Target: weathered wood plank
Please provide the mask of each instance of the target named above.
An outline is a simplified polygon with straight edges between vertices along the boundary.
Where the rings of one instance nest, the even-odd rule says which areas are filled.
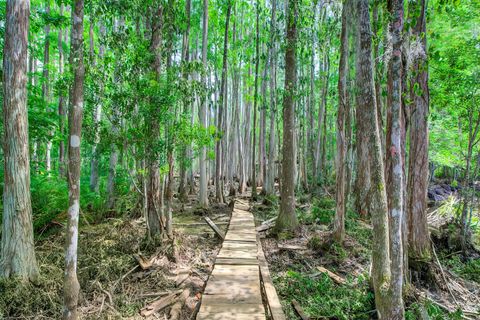
[[[215,224],[210,218],[206,217],[204,217],[204,218],[207,223],[214,231],[217,235],[218,236],[223,240],[225,239],[225,235],[223,233]]]

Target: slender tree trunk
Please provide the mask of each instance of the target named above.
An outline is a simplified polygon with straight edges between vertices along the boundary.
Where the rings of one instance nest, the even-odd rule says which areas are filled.
[[[283,138],[282,161],[282,181],[280,211],[276,221],[275,230],[277,233],[284,230],[295,231],[298,226],[298,221],[295,210],[295,195],[294,191],[295,183],[294,178],[295,156],[294,152],[295,126],[295,103],[294,101],[297,78],[296,71],[296,54],[297,38],[298,0],[288,0],[287,17],[287,25],[286,36],[287,44],[285,58],[285,88],[283,112]]]
[[[252,136],[253,134],[252,143],[252,155],[251,162],[252,178],[252,199],[256,201],[257,195],[257,191],[256,168],[256,129],[257,115],[258,93],[258,87],[259,65],[260,58],[259,41],[260,43],[259,34],[259,3],[257,0],[256,5],[256,46],[255,65],[254,100],[253,117],[253,121]]]
[[[47,19],[47,22],[44,28],[45,37],[44,48],[43,66],[42,93],[42,97],[45,102],[47,106],[47,112],[50,112],[49,100],[49,78],[50,40],[50,25]],[[48,174],[50,173],[51,169],[51,157],[52,141],[50,136],[53,136],[54,132],[50,132],[49,135],[46,147],[45,162],[45,167]],[[50,14],[50,0],[45,0],[45,13],[48,17]]]
[[[231,12],[231,7],[232,5],[230,0],[228,0],[225,27],[223,53],[223,60],[222,75],[220,93],[220,97],[218,105],[219,111],[218,115],[217,130],[221,131],[223,127],[222,123],[223,117],[223,110],[225,107],[225,102],[227,98],[226,93],[227,70],[228,42],[228,36],[229,24]],[[216,144],[216,163],[215,176],[216,198],[219,203],[223,203],[224,201],[223,179],[222,164],[222,139],[219,139]]]
[[[342,243],[345,237],[345,210],[346,206],[345,197],[345,187],[346,183],[345,179],[346,173],[345,165],[346,155],[345,128],[345,119],[348,108],[349,99],[347,87],[348,59],[348,27],[347,8],[349,7],[348,0],[343,2],[342,13],[342,26],[340,51],[339,74],[338,86],[339,100],[337,115],[336,146],[337,144],[336,159],[336,212],[334,224],[333,237],[337,242]]]
[[[65,90],[62,88],[60,88],[59,93],[58,111],[59,117],[59,133],[61,137],[59,144],[59,170],[60,176],[66,176],[65,149],[64,135],[65,127],[65,102],[66,104]],[[58,43],[59,71],[59,77],[63,77],[64,71],[64,62],[63,39],[63,29],[59,27],[58,36]],[[62,2],[60,5],[60,15],[63,15],[64,6]],[[65,34],[67,33],[65,30]]]
[[[190,25],[190,16],[191,0],[186,0],[185,4],[186,20],[186,27],[185,31],[183,35],[182,52],[182,64],[188,64],[189,60],[189,47]],[[186,161],[188,157],[187,147],[182,145],[182,155],[180,163],[180,173],[179,194],[179,198],[184,202],[187,198],[187,191],[186,187],[187,173]],[[189,105],[193,106],[193,104],[189,103],[188,99],[185,99],[183,108],[184,106],[183,114],[188,116],[188,109]],[[183,78],[184,76],[184,81],[187,81],[189,76],[188,72],[184,71]]]
[[[272,5],[271,14],[270,37],[270,61],[269,65],[270,69],[270,120],[270,124],[267,165],[266,172],[266,178],[264,188],[266,195],[273,195],[275,191],[274,187],[275,177],[275,156],[276,148],[275,129],[276,107],[276,44],[275,40],[276,28],[276,0],[272,0],[271,5]]]
[[[93,116],[94,122],[94,138],[92,150],[91,168],[90,175],[90,190],[98,193],[99,189],[99,181],[98,183],[99,175],[99,167],[100,152],[98,144],[100,143],[100,125],[102,110],[102,105],[101,103],[103,94],[104,82],[104,78],[100,79],[99,89],[99,93],[96,95],[94,112]],[[102,62],[104,57],[105,51],[105,44],[101,40],[99,50],[99,57]],[[100,23],[99,30],[100,28],[100,37],[104,38],[106,34],[106,29],[104,23]]]
[[[3,146],[4,170],[2,231],[0,265],[0,278],[18,276],[25,280],[36,281],[39,273],[34,250],[31,201],[30,192],[30,172],[27,101],[27,53],[30,7],[30,0],[8,0],[6,6],[5,37],[3,56]]]
[[[157,152],[155,152],[154,147],[160,137],[160,131],[158,121],[152,116],[147,119],[149,133],[152,140],[147,161],[148,170],[147,189],[147,229],[149,237],[154,237],[163,234],[164,224],[161,208],[161,184],[159,171],[160,167]],[[156,76],[156,80],[159,81],[161,74],[161,62],[163,15],[163,7],[159,6],[155,10],[151,28],[152,28],[150,49],[153,54],[154,58],[152,62],[152,68]],[[156,110],[157,106],[152,106],[152,111]]]
[[[209,205],[208,201],[207,178],[206,161],[207,163],[206,147],[202,146],[200,150],[200,185],[199,198],[200,206],[206,207]],[[207,69],[208,29],[208,0],[203,0],[203,19],[202,42],[202,63],[204,68]],[[207,131],[207,97],[202,95],[202,101],[199,116],[200,123],[203,128]],[[205,71],[202,76],[202,83],[207,87],[207,83],[205,75],[206,70]]]
[[[428,132],[429,97],[426,42],[426,0],[415,1],[415,5],[411,2],[415,9],[420,9],[420,14],[413,29],[413,40],[419,42],[423,51],[412,64],[413,74],[410,85],[410,99],[412,102],[412,111],[410,119],[410,138],[409,161],[407,194],[407,209],[409,258],[416,260],[429,260],[431,257],[431,250],[428,225],[427,220],[427,195],[429,170],[428,149],[429,145]],[[412,89],[418,87],[421,93]]]
[[[72,10],[72,25],[70,57],[70,63],[72,67],[73,83],[71,91],[69,117],[68,162],[68,173],[69,205],[66,231],[66,244],[64,296],[64,304],[63,319],[70,319],[74,320],[78,318],[77,307],[80,287],[76,276],[77,260],[78,225],[80,206],[80,179],[81,159],[80,148],[84,98],[83,99],[85,68],[84,70],[83,51],[83,36],[84,0],[75,0]]]
[[[387,143],[388,153],[386,154],[387,164],[386,169],[388,173],[387,186],[386,186],[388,197],[391,269],[390,298],[391,299],[388,319],[404,319],[404,312],[402,292],[403,286],[403,248],[402,225],[404,218],[404,197],[403,193],[405,182],[404,183],[402,132],[403,128],[402,113],[402,36],[404,11],[403,6],[403,0],[389,0],[388,4],[390,13],[392,19],[389,25],[389,29],[392,39],[392,56],[389,61],[388,85],[389,97],[389,103],[388,108],[391,115],[390,120],[391,122],[386,126],[392,129],[387,132]]]

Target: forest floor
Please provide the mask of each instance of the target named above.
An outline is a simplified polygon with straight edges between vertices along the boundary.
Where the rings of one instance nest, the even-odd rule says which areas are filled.
[[[96,224],[81,218],[78,259],[78,275],[82,294],[80,304],[82,319],[142,319],[147,307],[173,293],[178,295],[186,283],[193,288],[186,300],[179,319],[189,319],[196,310],[204,284],[210,273],[221,243],[204,221],[202,215],[208,215],[224,233],[232,212],[230,206],[213,204],[208,211],[197,210],[196,195],[191,195],[184,205],[175,199],[173,215],[175,235],[174,248],[168,243],[155,243],[145,240],[145,219],[112,213]],[[271,237],[268,230],[261,232],[262,243],[276,289],[281,299],[287,319],[298,319],[299,308],[312,319],[375,319],[374,295],[369,282],[371,227],[368,222],[351,211],[347,213],[346,227],[347,237],[343,246],[330,242],[330,230],[335,211],[335,202],[327,192],[314,195],[300,195],[297,199],[297,212],[301,225],[300,232],[293,237],[287,234]],[[464,258],[448,240],[434,234],[434,239],[441,268],[435,266],[433,274],[434,282],[414,278],[414,286],[407,288],[407,319],[480,319],[480,255]],[[10,280],[0,280],[0,318],[11,319],[60,319],[62,307],[64,252],[64,229],[61,223],[52,222],[48,234],[36,240],[36,251],[42,279],[36,284],[24,284]],[[261,198],[251,205],[258,226],[278,214],[278,197]],[[441,209],[434,211],[442,215],[430,215],[429,220],[435,228],[440,229],[452,204],[447,202]],[[167,319],[171,308],[167,307],[150,318]]]
[[[331,242],[330,228],[335,212],[335,203],[330,196],[324,194],[315,196],[304,195],[297,198],[297,212],[301,225],[300,232],[293,238],[289,236],[271,237],[267,229],[262,237],[263,248],[271,270],[275,285],[288,319],[298,319],[298,311],[303,312],[312,319],[376,319],[373,291],[369,282],[369,275],[371,251],[371,227],[368,222],[352,212],[348,212],[346,223],[347,234],[343,247]],[[480,319],[480,279],[478,275],[480,271],[480,255],[473,253],[467,260],[460,256],[458,251],[439,246],[437,254],[439,258],[432,265],[431,279],[417,279],[416,274],[412,274],[413,284],[407,288],[406,319]],[[267,201],[259,202],[253,207],[259,225],[274,216],[278,210],[278,203],[273,198]],[[429,218],[438,224],[440,220],[449,220],[444,214],[441,219],[431,214]],[[438,267],[440,260],[442,267]]]
[[[107,219],[97,224],[90,224],[81,219],[78,256],[78,274],[81,290],[79,309],[82,319],[146,319],[139,313],[153,302],[170,293],[178,293],[187,282],[193,289],[190,296],[186,299],[180,319],[188,319],[199,301],[201,292],[211,270],[221,242],[203,220],[201,212],[196,210],[196,196],[189,196],[188,202],[182,205],[176,200],[174,211],[175,253],[170,244],[153,243],[146,240],[145,233],[146,227],[144,218],[116,217]],[[64,256],[64,233],[50,230],[51,235],[36,242],[36,252],[41,274],[38,284],[22,284],[17,281],[0,280],[0,319],[60,319],[62,307]],[[208,212],[208,216],[225,232],[232,210],[226,205],[217,205],[213,204]],[[142,268],[141,264],[146,264],[146,269]]]

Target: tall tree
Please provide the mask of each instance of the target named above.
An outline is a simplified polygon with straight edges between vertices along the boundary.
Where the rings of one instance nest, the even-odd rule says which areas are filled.
[[[147,188],[147,229],[149,237],[154,237],[162,234],[164,227],[164,221],[160,207],[161,199],[161,194],[160,167],[156,145],[160,135],[159,122],[155,119],[154,114],[158,114],[158,106],[155,104],[152,108],[152,114],[148,115],[147,124],[151,143],[149,152],[147,156],[148,175]],[[161,60],[163,17],[163,7],[159,6],[154,9],[151,27],[151,37],[150,50],[153,55],[152,64],[152,68],[155,75],[155,80],[159,83],[161,75]]]
[[[220,93],[218,104],[219,109],[217,123],[217,130],[222,131],[223,125],[223,111],[226,105],[227,95],[226,96],[227,84],[227,67],[228,63],[227,59],[228,55],[228,38],[229,24],[231,13],[231,9],[232,5],[231,0],[228,0],[227,7],[224,36],[223,51],[222,74],[221,76]],[[216,159],[215,176],[216,198],[219,203],[223,203],[224,201],[223,175],[222,168],[222,138],[219,138],[216,144]],[[221,132],[219,136],[223,136],[224,132]]]
[[[276,66],[277,62],[276,49],[276,0],[272,0],[270,31],[270,48],[269,46],[270,54],[270,61],[269,65],[270,69],[270,77],[269,81],[270,87],[270,126],[267,163],[265,184],[264,185],[265,194],[269,195],[274,193],[275,167],[275,152],[276,148],[275,137],[276,137],[275,130],[276,106]]]
[[[78,318],[77,307],[80,288],[76,273],[77,263],[78,225],[80,206],[80,180],[81,158],[80,149],[83,114],[84,95],[84,81],[85,73],[83,55],[83,39],[84,0],[75,0],[72,9],[72,25],[70,49],[70,61],[73,77],[72,89],[70,94],[69,125],[68,154],[68,178],[69,200],[68,217],[67,221],[65,267],[64,296],[64,307],[63,318],[74,320]]]
[[[256,128],[257,116],[258,94],[258,80],[259,74],[260,52],[260,33],[259,18],[260,12],[259,5],[259,1],[256,1],[256,33],[255,66],[254,92],[254,100],[253,117],[252,152],[251,166],[252,168],[252,198],[254,201],[257,197],[257,188],[256,165]]]
[[[47,106],[47,112],[51,112],[49,104],[50,99],[49,96],[49,74],[50,52],[50,21],[49,23],[50,15],[50,0],[45,0],[45,13],[47,20],[44,29],[45,36],[44,47],[43,70],[42,96]],[[51,137],[48,137],[46,148],[46,155],[45,162],[46,166],[46,171],[49,172],[51,171],[51,156],[52,142]],[[48,134],[53,136],[53,131]]]
[[[206,147],[202,145],[200,152],[200,182],[199,199],[200,205],[205,207],[208,206],[207,174],[206,166],[207,158],[206,151]],[[207,84],[206,78],[207,70],[207,65],[208,33],[208,0],[203,0],[203,18],[202,41],[202,63],[205,70],[202,74],[202,82],[206,88]],[[202,95],[201,107],[199,111],[199,117],[201,126],[206,130],[207,126],[207,99],[206,95]]]
[[[372,276],[375,295],[376,308],[379,319],[403,319],[403,304],[398,303],[402,294],[401,289],[403,280],[401,274],[399,281],[397,272],[403,267],[396,260],[402,259],[402,255],[391,260],[388,209],[385,182],[384,169],[375,98],[375,92],[373,75],[372,46],[369,6],[368,0],[359,0],[357,4],[358,20],[358,51],[356,55],[356,72],[358,91],[357,98],[358,112],[364,114],[360,117],[365,120],[370,161],[370,175],[371,187],[369,191],[369,204],[373,229],[372,258]],[[395,233],[391,241],[399,241],[394,245],[402,245]],[[395,6],[395,10],[400,10],[399,6]],[[401,18],[396,12],[395,18]],[[394,278],[392,278],[392,269],[394,269]],[[399,170],[401,175],[403,170]]]
[[[404,12],[404,0],[388,0],[388,7],[391,18],[389,25],[389,30],[392,40],[392,55],[389,60],[388,73],[388,107],[389,111],[387,137],[386,149],[389,151],[386,154],[386,173],[387,193],[388,197],[390,248],[391,266],[391,303],[395,306],[392,310],[394,319],[404,319],[404,313],[402,292],[403,284],[403,243],[402,226],[404,219],[404,188],[405,186],[403,168],[404,168],[403,157],[404,149],[402,143],[402,137],[404,122],[402,118],[402,73],[403,69],[402,62],[402,36]]]
[[[61,87],[59,90],[58,111],[59,119],[59,133],[62,138],[59,143],[59,172],[62,177],[66,174],[65,161],[65,142],[63,138],[65,129],[65,109],[66,97],[65,88]],[[61,26],[58,31],[58,62],[59,68],[58,72],[60,77],[62,77],[64,72],[64,61],[63,38],[63,34],[64,30]],[[62,17],[64,8],[63,2],[60,6],[60,10],[59,12]],[[65,29],[65,35],[68,33]]]
[[[295,157],[294,141],[295,137],[295,105],[294,98],[297,79],[296,68],[297,25],[298,5],[298,0],[288,0],[286,35],[286,41],[287,43],[285,57],[285,89],[283,105],[283,145],[282,154],[281,197],[280,210],[275,227],[275,232],[280,232],[284,230],[295,231],[298,227],[298,221],[295,210],[295,165],[294,161]]]
[[[30,192],[30,171],[26,83],[27,79],[27,48],[29,24],[30,6],[30,0],[8,0],[6,7],[5,36],[3,58],[3,138],[4,172],[2,231],[0,265],[0,277],[18,276],[26,280],[36,280],[39,272],[35,256],[33,239],[32,210]]]
[[[339,74],[338,86],[339,98],[337,115],[336,144],[337,151],[336,152],[336,212],[334,224],[333,236],[336,241],[342,243],[345,236],[345,214],[346,204],[345,200],[346,174],[346,170],[345,166],[346,156],[345,123],[346,113],[349,109],[347,105],[349,101],[347,86],[348,60],[348,28],[347,9],[349,6],[348,0],[343,2],[342,13],[342,25],[340,51]]]
[[[417,12],[416,20],[412,30],[412,40],[418,44],[421,51],[413,62],[412,67],[412,77],[410,81],[410,97],[411,103],[409,161],[407,195],[407,206],[406,210],[408,225],[408,249],[410,258],[416,260],[427,260],[430,258],[431,250],[428,225],[427,220],[427,196],[429,169],[428,151],[429,145],[428,132],[429,99],[430,100],[428,81],[427,54],[426,39],[426,0],[419,0],[417,1],[410,1],[409,5],[411,12]]]

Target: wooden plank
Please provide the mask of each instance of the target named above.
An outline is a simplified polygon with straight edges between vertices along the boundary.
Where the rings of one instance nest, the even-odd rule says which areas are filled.
[[[219,236],[223,241],[225,238],[225,236],[210,218],[206,217],[204,217],[205,220],[209,226],[213,229],[217,236]]]
[[[260,272],[260,276],[262,280],[263,286],[268,307],[272,320],[286,320],[286,317],[283,311],[281,303],[274,286],[270,274],[267,262],[264,253],[261,242],[257,234],[258,252],[258,257]]]
[[[204,291],[199,312],[197,319],[204,320],[266,320],[265,309],[263,303],[259,267],[257,252],[258,248],[253,213],[242,209],[249,209],[248,203],[238,202],[234,206],[228,230],[223,238],[224,242],[216,258],[214,267]]]
[[[347,281],[343,278],[334,273],[327,269],[323,267],[319,266],[318,265],[317,270],[318,270],[322,273],[326,273],[328,276],[338,284],[345,284],[346,282]]]
[[[310,319],[304,312],[300,305],[296,300],[292,300],[292,304],[295,310],[302,320],[310,320]]]

